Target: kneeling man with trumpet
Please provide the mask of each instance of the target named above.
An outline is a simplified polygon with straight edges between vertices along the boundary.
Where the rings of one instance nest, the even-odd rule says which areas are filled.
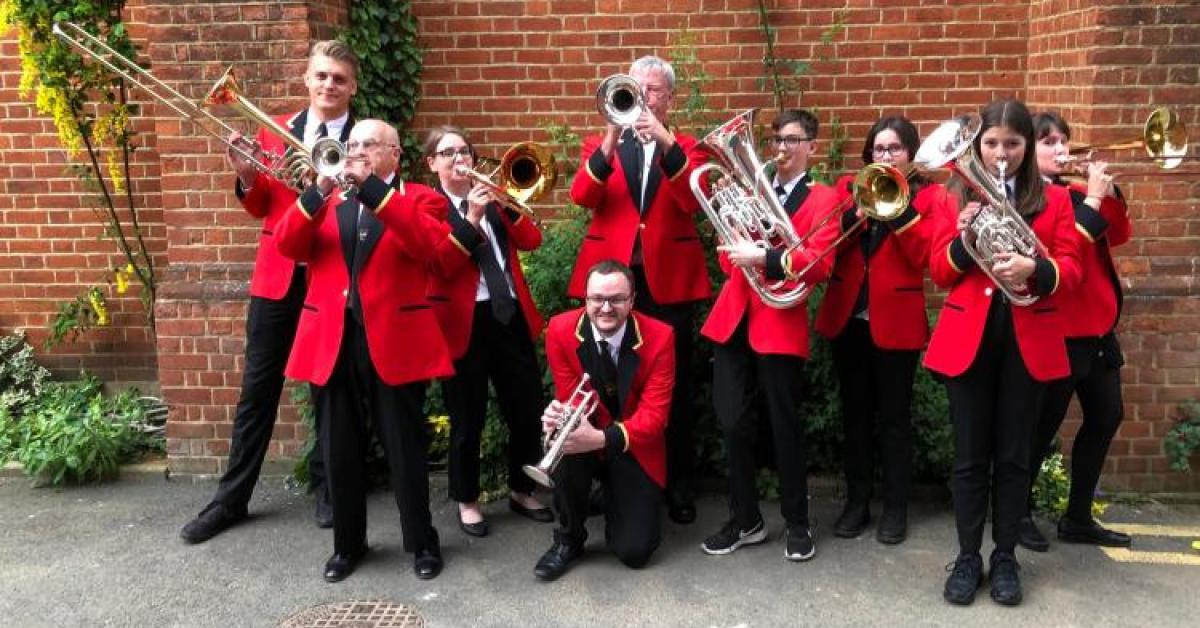
[[[539,559],[534,571],[537,579],[556,580],[583,551],[592,481],[597,476],[604,485],[605,543],[627,567],[644,567],[660,542],[659,510],[667,475],[665,433],[674,381],[674,333],[670,325],[633,311],[634,281],[632,270],[617,261],[607,260],[596,263],[586,274],[586,306],[551,318],[546,337],[546,354],[558,398],[568,402],[552,401],[542,416],[549,454],[529,474],[552,485],[560,523],[551,548]],[[574,413],[575,425],[568,423]]]

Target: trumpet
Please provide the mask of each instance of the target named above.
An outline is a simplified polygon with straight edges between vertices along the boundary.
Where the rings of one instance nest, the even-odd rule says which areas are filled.
[[[1047,250],[1030,227],[1008,201],[1004,191],[1005,162],[997,164],[1000,171],[999,181],[992,177],[973,148],[973,141],[980,131],[982,119],[976,114],[968,114],[941,124],[921,145],[914,161],[918,167],[930,169],[946,168],[960,179],[973,194],[982,200],[982,206],[960,236],[969,254],[979,267],[1008,298],[1014,305],[1029,306],[1040,298],[1031,292],[1027,285],[1009,285],[992,272],[995,253],[1003,251],[1016,253],[1029,258],[1047,257]]]
[[[557,180],[556,161],[551,151],[543,145],[532,142],[522,142],[511,147],[502,156],[495,170],[488,176],[465,166],[458,166],[454,169],[458,175],[466,177],[476,184],[485,186],[501,205],[532,219],[536,219],[534,211],[528,204],[542,197],[553,188]]]
[[[310,149],[268,115],[252,105],[241,93],[231,67],[215,84],[203,101],[206,106],[230,104],[243,116],[260,125],[283,141],[289,148],[283,156],[274,156],[268,161],[259,144],[248,137],[234,143],[227,139],[236,129],[195,103],[107,44],[69,21],[56,21],[51,32],[60,40],[77,51],[95,60],[193,124],[203,132],[218,139],[234,153],[251,163],[258,171],[283,181],[295,189],[301,189],[314,172],[334,177],[340,173],[345,154],[345,148],[335,138],[327,138]]]
[[[596,95],[596,103],[598,111],[610,124],[631,130],[646,108],[646,98],[640,84],[631,76],[624,74],[615,74],[604,79],[599,85]],[[651,142],[650,138],[634,132],[642,143]]]
[[[543,444],[544,455],[537,465],[524,465],[523,470],[531,479],[548,488],[553,488],[555,484],[551,476],[563,457],[565,444],[569,434],[592,415],[598,406],[599,400],[594,390],[584,390],[589,386],[590,374],[584,373],[569,398],[563,402],[564,409],[557,422],[556,429],[543,437]]]

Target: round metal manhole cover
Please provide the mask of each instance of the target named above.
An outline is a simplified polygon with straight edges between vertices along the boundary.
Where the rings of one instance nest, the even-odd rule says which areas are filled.
[[[386,600],[349,600],[312,607],[297,613],[278,624],[281,628],[423,628],[425,624],[424,620],[414,608]]]

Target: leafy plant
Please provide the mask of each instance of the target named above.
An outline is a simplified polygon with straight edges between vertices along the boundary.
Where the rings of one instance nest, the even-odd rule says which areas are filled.
[[[1071,484],[1070,476],[1063,464],[1063,456],[1058,451],[1048,456],[1043,462],[1033,483],[1033,507],[1035,511],[1047,516],[1056,518],[1061,516],[1065,513],[1068,506]],[[1103,514],[1107,508],[1107,503],[1099,499],[1094,499],[1091,508],[1092,515],[1097,517]]]
[[[1164,437],[1163,446],[1172,470],[1187,472],[1191,470],[1189,459],[1200,447],[1200,402],[1193,401],[1181,406],[1183,417],[1170,428]]]
[[[19,417],[41,392],[51,375],[47,369],[36,362],[33,357],[33,349],[27,342],[23,332],[20,331],[0,338],[0,412],[5,412],[11,417]],[[0,444],[0,455],[6,449]]]
[[[130,182],[130,157],[135,148],[131,117],[138,113],[137,105],[130,104],[124,80],[98,63],[86,61],[50,32],[55,21],[71,21],[127,57],[133,58],[136,52],[121,20],[125,1],[0,0],[0,28],[16,27],[22,70],[18,88],[22,97],[33,97],[38,113],[52,116],[62,146],[71,160],[84,153],[85,163],[67,166],[93,194],[94,210],[104,229],[104,235],[117,245],[123,262],[110,272],[120,294],[132,277],[142,286],[139,294],[146,320],[153,331],[156,275]],[[107,313],[100,287],[90,287],[82,296],[63,305],[53,320],[49,344],[74,337],[93,326],[107,325]]]

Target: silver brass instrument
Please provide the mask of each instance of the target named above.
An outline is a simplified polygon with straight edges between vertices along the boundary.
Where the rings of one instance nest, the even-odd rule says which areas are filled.
[[[721,164],[707,163],[695,169],[690,179],[691,189],[723,242],[749,241],[766,250],[777,249],[789,251],[801,248],[817,231],[847,208],[848,204],[838,204],[805,234],[799,236],[793,227],[790,216],[777,197],[766,171],[768,164],[759,163],[753,138],[753,121],[758,109],[750,109],[739,114],[708,134],[702,141],[713,150]],[[910,192],[906,174],[886,165],[874,164],[859,172],[855,179],[853,197],[846,201],[856,203],[866,214],[795,274],[802,276],[825,256],[835,253],[837,245],[851,235],[870,217],[879,220],[891,220],[904,212],[910,200]],[[749,283],[766,305],[777,308],[789,308],[805,300],[813,287],[802,281],[791,280],[773,281],[766,278],[763,270],[741,267]],[[702,184],[709,171],[715,171],[729,183],[708,194]]]
[[[259,145],[249,137],[236,143],[228,141],[228,135],[239,131],[169,86],[98,38],[71,22],[58,20],[51,28],[55,36],[79,52],[94,59],[224,144],[235,153],[252,164],[257,170],[274,177],[297,189],[302,188],[312,172],[338,178],[345,163],[345,148],[336,138],[322,138],[311,150],[268,115],[253,105],[243,96],[230,67],[216,83],[202,102],[206,106],[225,104],[233,106],[241,115],[262,126],[288,145],[288,153],[281,156],[265,155]]]
[[[599,85],[596,95],[596,103],[599,113],[610,123],[616,126],[631,129],[646,108],[646,99],[640,84],[631,76],[624,74],[615,74],[604,79]],[[646,143],[651,139],[635,133],[641,142]]]
[[[564,410],[554,431],[546,434],[543,439],[544,457],[535,465],[524,465],[523,470],[527,475],[538,483],[548,488],[554,488],[554,482],[551,476],[564,455],[563,451],[568,435],[594,412],[599,402],[599,398],[594,390],[585,390],[589,383],[591,377],[585,372],[570,397],[563,404]]]
[[[534,211],[528,204],[534,202],[552,190],[557,180],[556,162],[552,152],[546,146],[533,142],[523,142],[514,145],[504,153],[494,171],[489,176],[463,166],[456,166],[456,173],[488,188],[500,204],[532,219],[536,219]]]
[[[994,257],[997,252],[1012,252],[1034,259],[1047,256],[1047,250],[1027,223],[1008,201],[1004,188],[1003,171],[999,182],[989,173],[973,147],[973,140],[980,131],[982,119],[976,114],[968,114],[941,124],[921,145],[914,161],[921,168],[934,169],[944,167],[959,178],[973,194],[981,200],[981,208],[960,236],[968,252],[979,267],[1015,305],[1026,306],[1038,301],[1038,296],[1032,293],[1027,285],[1013,286],[999,279],[993,272]]]

